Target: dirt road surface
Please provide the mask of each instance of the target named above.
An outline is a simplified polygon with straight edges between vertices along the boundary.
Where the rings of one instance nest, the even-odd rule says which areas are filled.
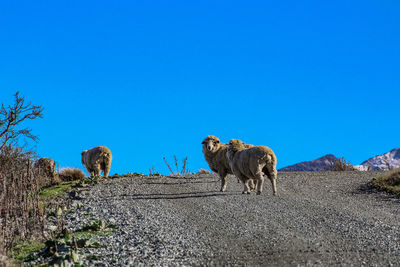
[[[219,179],[213,175],[197,175],[182,177],[146,177],[122,178],[98,184],[92,188],[90,192],[82,193],[82,203],[84,207],[71,216],[69,224],[77,227],[94,218],[104,219],[117,225],[120,229],[110,236],[98,237],[99,243],[106,244],[107,248],[87,249],[81,251],[81,258],[90,255],[96,255],[99,260],[85,261],[86,265],[111,266],[118,265],[191,266],[195,265],[216,266],[281,266],[372,265],[387,266],[400,264],[400,199],[371,189],[367,186],[368,181],[381,174],[377,172],[317,172],[313,173],[278,173],[278,196],[273,196],[270,182],[266,180],[263,195],[241,195],[242,187],[233,176],[229,178],[227,192],[219,192]]]

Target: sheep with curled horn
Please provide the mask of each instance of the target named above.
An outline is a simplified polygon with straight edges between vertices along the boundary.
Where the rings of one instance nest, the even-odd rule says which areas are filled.
[[[276,167],[277,161],[275,154],[271,149],[265,146],[255,146],[250,148],[246,148],[243,142],[237,139],[231,139],[227,146],[227,151],[226,155],[233,173],[243,182],[244,186],[243,193],[250,194],[249,182],[253,179],[256,183],[257,194],[261,194],[263,190],[264,176],[265,174],[270,180],[272,185],[273,195],[277,195],[276,185],[277,175],[277,171]]]

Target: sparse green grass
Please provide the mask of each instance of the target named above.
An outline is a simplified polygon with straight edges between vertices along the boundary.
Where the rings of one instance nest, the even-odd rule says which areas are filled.
[[[21,263],[32,259],[32,254],[41,251],[44,247],[45,249],[45,244],[42,242],[34,240],[28,240],[30,241],[18,242],[13,246],[10,255],[12,259],[13,257],[15,265],[19,265]]]
[[[396,170],[391,171],[371,181],[372,186],[380,190],[386,191],[386,192],[400,196],[400,169],[396,169]]]
[[[112,229],[109,228],[99,231],[85,230],[84,232],[83,230],[74,232],[73,235],[77,240],[82,239],[90,239],[94,236],[107,236],[117,231],[117,229]]]
[[[44,201],[48,199],[52,199],[63,195],[72,190],[70,188],[78,182],[66,182],[64,183],[60,183],[60,184],[48,187],[41,188],[40,191],[39,196],[41,201]]]
[[[63,259],[63,260],[71,258],[71,253],[74,249],[81,248],[106,248],[107,244],[102,244],[92,239],[95,236],[107,236],[119,230],[118,227],[114,225],[105,223],[103,220],[94,220],[88,224],[82,227],[82,229],[74,232],[69,232],[66,228],[54,238],[42,242],[34,240],[16,242],[11,251],[10,256],[13,260],[14,266],[23,266],[24,262],[28,262],[38,258],[40,256],[44,256],[49,261],[42,266],[47,266],[59,259]],[[69,252],[65,255],[57,255],[55,247],[65,247]]]

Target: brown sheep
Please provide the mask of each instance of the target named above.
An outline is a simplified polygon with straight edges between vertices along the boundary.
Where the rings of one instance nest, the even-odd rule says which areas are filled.
[[[90,174],[92,176],[99,176],[101,171],[103,171],[103,175],[104,177],[108,177],[111,166],[112,158],[111,150],[104,146],[98,146],[89,150],[86,150],[81,153],[81,157],[82,163]]]
[[[233,174],[230,167],[229,162],[226,155],[227,149],[227,145],[220,142],[219,138],[214,136],[210,135],[204,139],[202,143],[203,147],[203,152],[206,160],[209,165],[210,169],[215,172],[220,176],[221,182],[221,186],[220,191],[223,192],[226,190],[227,182],[226,178],[228,174]],[[245,146],[251,147],[251,144]]]
[[[51,185],[56,184],[59,182],[59,177],[55,170],[56,162],[54,162],[51,158],[47,158],[43,157],[44,158],[39,158],[35,163],[34,168],[38,178],[38,185],[41,186],[47,186]]]
[[[268,176],[272,184],[273,195],[277,195],[276,185],[277,171],[276,167],[277,161],[275,154],[271,149],[265,146],[257,146],[249,148],[246,148],[243,142],[237,139],[233,139],[228,143],[227,150],[227,157],[229,160],[232,171],[244,184],[244,189],[243,193],[250,193],[249,183],[252,179],[256,181],[257,195],[262,193],[264,181],[264,174]]]
[[[35,168],[39,170],[40,170],[40,172],[50,178],[54,178],[56,174],[55,168],[56,164],[51,158],[47,158],[43,157],[44,158],[39,158],[35,163]]]

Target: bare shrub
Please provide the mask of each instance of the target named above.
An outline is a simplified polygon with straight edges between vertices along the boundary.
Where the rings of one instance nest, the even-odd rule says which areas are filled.
[[[154,166],[150,169],[149,170],[149,176],[162,176],[160,173],[156,172]]]
[[[64,182],[69,181],[75,181],[84,179],[86,176],[82,170],[75,168],[64,168],[60,170],[59,175],[60,180]]]
[[[0,251],[7,254],[17,237],[21,240],[44,235],[44,209],[40,208],[39,199],[39,184],[42,176],[35,172],[32,165],[33,161],[37,158],[35,152],[27,151],[18,146],[19,137],[25,137],[37,142],[38,137],[32,134],[31,129],[19,127],[26,120],[31,120],[42,117],[43,108],[40,106],[34,106],[30,102],[26,103],[24,98],[17,92],[14,96],[15,103],[6,107],[1,103],[0,112]]]
[[[182,162],[183,164],[182,168],[183,169],[179,170],[179,162],[178,158],[174,155],[174,160],[175,166],[177,170],[177,172],[174,172],[171,167],[167,161],[165,157],[163,157],[163,159],[170,171],[170,175],[180,175],[191,174],[190,170],[187,167],[187,163],[188,157],[185,157]]]
[[[335,161],[331,163],[330,170],[333,171],[352,171],[356,170],[350,162],[346,161],[344,157],[340,157],[342,158],[335,159]]]
[[[0,152],[1,165],[0,174],[0,234],[0,248],[7,252],[12,246],[16,237],[24,239],[42,235],[44,228],[44,218],[43,210],[39,206],[39,193],[38,180],[35,176],[32,166],[32,159],[30,153],[24,153],[21,148],[14,149],[10,146],[6,146],[7,150],[3,148]]]
[[[170,171],[171,176],[173,174],[174,174],[173,170],[172,169],[167,161],[165,157],[163,157],[163,159]]]
[[[28,128],[24,128],[20,129],[18,127],[22,122],[28,119],[31,120],[38,118],[42,118],[43,106],[34,106],[31,102],[25,103],[25,99],[19,95],[18,91],[14,96],[15,102],[13,105],[5,106],[2,103],[0,110],[0,150],[4,148],[8,144],[16,145],[17,141],[20,136],[24,136],[34,141],[38,141],[38,137],[32,134],[32,130]]]
[[[181,175],[187,174],[191,174],[190,173],[189,169],[187,169],[187,163],[188,157],[185,157],[182,162],[183,162],[183,166],[181,171]]]

